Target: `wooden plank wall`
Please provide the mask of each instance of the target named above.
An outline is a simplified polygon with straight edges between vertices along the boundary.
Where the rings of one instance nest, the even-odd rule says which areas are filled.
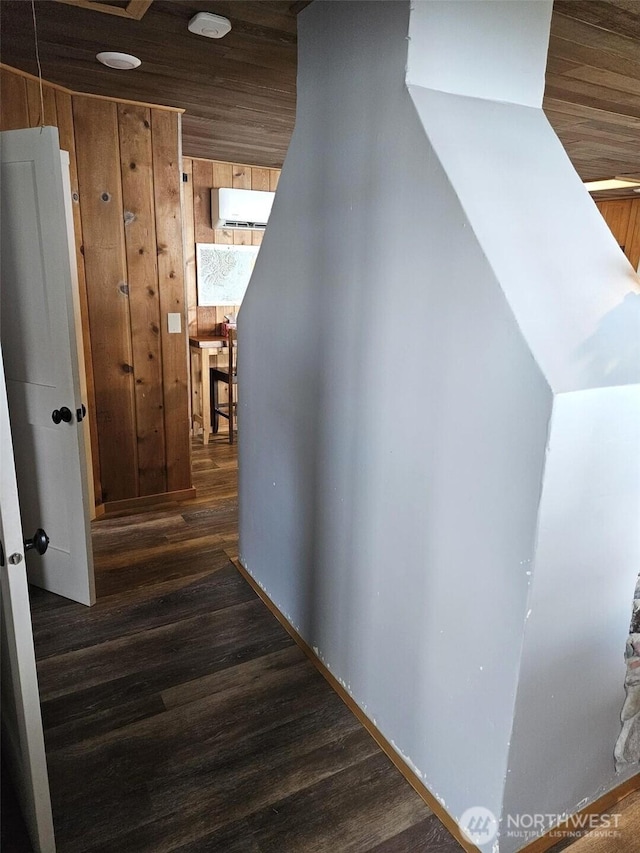
[[[213,229],[211,217],[211,188],[232,188],[276,191],[281,170],[215,161],[189,158],[183,158],[183,170],[186,180],[183,184],[184,200],[184,236],[186,259],[186,282],[188,327],[190,336],[203,335],[215,332],[217,326],[224,321],[224,314],[237,313],[239,306],[197,306],[195,243],[216,243],[242,245],[260,245],[263,232],[232,229]]]
[[[45,124],[58,125],[62,147],[70,152],[74,219],[81,298],[96,500],[105,504],[191,489],[187,352],[180,175],[180,112],[75,93],[45,83],[43,90]],[[0,71],[0,130],[15,129],[40,125],[41,104],[38,82],[29,77],[2,67]],[[167,312],[178,313],[183,317],[181,333],[168,334]]]
[[[101,477],[97,427],[95,389],[93,381],[93,362],[90,330],[88,324],[88,302],[83,249],[83,244],[77,176],[77,161],[71,95],[46,83],[43,87],[43,99],[45,106],[45,120],[49,125],[58,126],[61,148],[69,152],[73,212],[83,334],[83,346],[87,385],[87,407],[91,440],[93,479],[96,504],[102,503]],[[35,127],[40,124],[39,87],[35,81],[18,73],[13,73],[4,68],[0,72],[0,131]]]
[[[179,117],[174,113],[153,110],[152,115],[154,195],[155,200],[160,308],[163,321],[161,325],[163,366],[164,421],[166,438],[166,454],[165,463],[168,491],[179,491],[191,487],[191,469],[189,417],[188,346],[186,321],[182,215],[181,200],[180,139]],[[169,334],[166,320],[168,313],[180,313],[182,334]]]
[[[627,198],[621,199],[602,201],[597,202],[597,206],[602,214],[619,244],[635,270],[638,270],[640,262],[640,198]]]

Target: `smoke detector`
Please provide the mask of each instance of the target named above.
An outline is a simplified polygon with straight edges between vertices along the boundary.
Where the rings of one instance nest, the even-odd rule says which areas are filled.
[[[121,70],[131,70],[141,65],[141,60],[134,56],[124,53],[108,51],[109,52],[101,52],[96,55],[96,59],[104,65],[110,68]]]
[[[196,34],[209,38],[221,38],[227,34],[231,29],[231,23],[227,18],[208,12],[200,12],[189,21],[188,30]]]

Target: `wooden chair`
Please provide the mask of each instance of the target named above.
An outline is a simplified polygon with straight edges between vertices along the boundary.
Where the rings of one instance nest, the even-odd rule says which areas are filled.
[[[237,332],[231,328],[228,332],[228,367],[210,367],[210,401],[213,433],[217,433],[219,426],[219,417],[223,417],[229,420],[229,443],[234,444],[234,433],[237,428]],[[228,385],[228,403],[219,403],[218,396],[218,381]]]

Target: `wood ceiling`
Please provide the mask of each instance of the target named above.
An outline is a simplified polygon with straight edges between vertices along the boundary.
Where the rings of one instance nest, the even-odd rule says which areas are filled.
[[[296,61],[296,4],[282,0],[155,0],[139,21],[48,0],[36,0],[38,38],[43,78],[74,90],[184,108],[183,125],[183,151],[184,155],[280,168],[292,133],[295,114]],[[31,3],[24,0],[0,0],[0,22],[3,31],[0,58],[7,64],[36,74]],[[200,11],[211,11],[229,18],[233,30],[221,40],[207,39],[187,31],[187,22]],[[133,54],[143,61],[136,71],[125,72],[106,68],[95,61],[96,52],[112,50]]]
[[[585,180],[595,180],[617,176],[626,176],[640,180],[640,1],[630,0],[555,0],[547,67],[544,109],[580,176]],[[629,195],[629,190],[616,194]],[[616,193],[608,193],[608,197],[615,197]]]
[[[38,0],[36,8],[43,77],[77,90],[185,108],[183,120],[183,147],[185,155],[276,167],[281,166],[295,121],[296,13],[307,3],[277,0],[155,0],[138,21],[121,15],[102,15],[90,9],[48,0]],[[640,0],[556,0],[553,14],[544,108],[582,179],[589,180],[623,175],[640,177]],[[36,74],[31,4],[22,0],[0,0],[0,20],[3,31],[1,59],[5,63]],[[223,40],[209,40],[187,32],[187,21],[198,11],[210,11],[229,17],[234,28]],[[95,53],[109,49],[132,53],[142,59],[142,66],[133,72],[112,71],[95,62]],[[111,0],[111,6],[127,7],[128,3]]]

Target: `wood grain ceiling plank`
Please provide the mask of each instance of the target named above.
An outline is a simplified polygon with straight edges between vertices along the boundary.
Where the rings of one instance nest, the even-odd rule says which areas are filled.
[[[571,150],[572,155],[580,158],[584,160],[595,160],[612,163],[617,162],[623,165],[627,162],[627,168],[622,170],[627,171],[629,167],[633,168],[633,164],[637,163],[637,156],[635,151],[631,154],[617,153],[616,151],[614,158],[611,157],[609,149],[602,146],[581,142],[569,142],[566,146],[567,150]]]
[[[612,111],[616,114],[640,118],[640,97],[584,83],[568,78],[556,75],[549,75],[545,91],[552,97],[568,101],[579,100],[580,104],[607,111]]]
[[[636,51],[636,62],[626,58],[624,64],[621,63],[620,56],[603,48],[594,48],[578,44],[563,38],[558,38],[552,34],[549,43],[549,58],[571,61],[578,65],[608,70],[619,74],[623,69],[626,76],[636,79],[640,78],[640,47]]]
[[[594,201],[601,202],[611,200],[630,198],[637,198],[637,194],[633,194],[630,190],[616,190],[614,191],[596,192],[591,194]]]
[[[551,24],[551,35],[570,42],[615,54],[634,62],[638,61],[638,43],[632,38],[607,31],[567,16],[555,9]],[[580,6],[587,5],[580,2]]]
[[[622,6],[608,0],[589,0],[589,2],[575,2],[575,0],[555,0],[554,7],[555,12],[614,34],[619,34],[629,38],[640,39],[640,4]]]
[[[592,157],[586,158],[582,158],[578,155],[575,160],[577,164],[576,169],[583,181],[592,181],[608,179],[612,178],[618,174],[618,169],[622,164],[618,161],[612,161],[605,158],[601,159],[596,159]]]
[[[638,8],[638,4],[637,0],[608,0],[609,4],[618,8],[623,9],[634,12],[634,14],[640,14],[640,10]]]
[[[638,150],[637,142],[621,143],[614,143],[603,134],[599,137],[588,133],[567,131],[563,135],[563,143],[565,146],[578,143],[585,146],[592,146],[600,150],[606,149],[610,153],[612,152],[622,157],[630,157],[637,156]]]
[[[546,73],[562,74],[580,67],[580,63],[568,59],[562,56],[553,55],[549,54],[547,60]]]
[[[288,103],[295,103],[295,82],[289,83],[278,71],[245,64],[231,59],[227,61],[194,64],[188,73],[177,79],[170,63],[154,61],[146,63],[136,75],[136,79],[128,84],[146,87],[155,86],[161,96],[165,97],[176,92],[188,92],[201,108],[206,108],[208,100],[208,88],[216,86],[248,93],[258,92]]]
[[[295,72],[297,61],[296,50],[287,48],[284,52],[267,47],[259,46],[253,47],[248,44],[237,47],[229,47],[228,60],[266,68],[277,69],[282,73]]]
[[[183,141],[186,148],[187,144],[194,159],[207,159],[212,150],[219,151],[226,160],[230,162],[233,155],[237,154],[250,164],[266,164],[271,168],[279,168],[280,159],[274,152],[278,148],[273,144],[266,143],[263,147],[253,144],[237,144],[235,140],[228,143],[215,140],[213,145],[209,137],[204,140],[187,136]]]
[[[564,97],[556,95],[547,87],[543,104],[543,109],[555,109],[575,117],[608,122],[613,125],[636,130],[640,130],[640,120],[636,117],[618,113],[610,109],[599,107],[594,107],[588,104],[571,102]]]
[[[583,126],[581,121],[573,122],[572,117],[552,110],[544,109],[545,114],[557,134],[560,131],[571,130]]]
[[[633,78],[624,74],[583,66],[578,66],[564,72],[562,76],[573,78],[586,83],[591,83],[603,88],[612,90],[617,93],[625,93],[633,95],[640,99],[640,78]]]
[[[235,121],[230,121],[223,113],[217,120],[199,116],[195,116],[185,113],[183,119],[194,132],[204,136],[209,134],[211,128],[216,128],[219,138],[232,142],[235,138],[239,145],[246,141],[255,130],[256,139],[263,138],[267,135],[277,138],[288,138],[286,127],[268,126],[258,124],[254,127],[246,123],[246,119],[242,115]],[[247,163],[248,161],[236,158],[237,162]],[[240,137],[236,134],[240,128]]]

